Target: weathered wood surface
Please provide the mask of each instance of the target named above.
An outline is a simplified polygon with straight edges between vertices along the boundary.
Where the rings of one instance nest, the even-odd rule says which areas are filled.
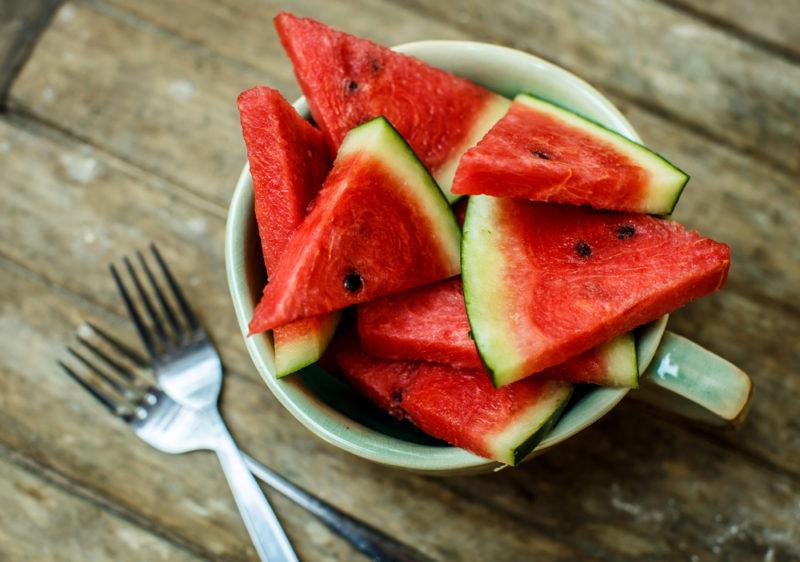
[[[0,502],[24,513],[38,513],[25,488],[59,500],[59,511],[28,524],[1,525],[0,556],[14,560],[48,559],[66,535],[77,541],[58,556],[76,560],[84,542],[88,559],[254,559],[215,459],[203,454],[172,458],[149,449],[93,404],[53,368],[72,332],[85,317],[130,335],[104,264],[152,240],[159,243],[196,301],[229,369],[222,408],[241,444],[253,454],[331,502],[370,521],[435,558],[445,560],[800,560],[800,382],[795,369],[800,360],[800,198],[797,194],[800,65],[750,35],[791,49],[794,26],[773,27],[790,2],[760,4],[766,12],[747,20],[716,2],[688,9],[677,2],[505,4],[492,10],[468,2],[458,11],[373,0],[295,2],[291,9],[389,44],[434,37],[486,40],[530,50],[569,67],[609,93],[651,145],[682,164],[694,176],[675,216],[734,247],[734,264],[728,289],[675,314],[671,327],[744,367],[754,378],[757,393],[749,420],[737,434],[711,433],[668,423],[627,404],[565,446],[520,469],[478,478],[434,479],[395,472],[361,462],[320,442],[287,416],[261,384],[243,348],[227,294],[222,253],[225,208],[243,159],[234,99],[239,90],[259,82],[280,87],[291,99],[298,91],[269,21],[279,5],[252,0],[68,2],[57,14],[10,89],[9,110],[0,117],[0,276],[0,468],[4,473]],[[354,553],[299,509],[276,497],[275,504],[301,556],[307,560],[351,560]],[[127,539],[143,546],[113,551]]]
[[[747,0],[662,0],[667,3],[705,20],[712,24],[744,37],[781,56],[795,60],[800,59],[800,6],[795,2],[780,0],[762,0],[758,2]]]
[[[60,3],[60,0],[42,0],[20,1],[0,2],[0,108],[5,104],[5,99],[8,89],[34,46],[41,32]]]
[[[5,450],[0,450],[0,495],[3,499],[3,508],[0,512],[0,560],[28,560],[105,562],[109,560],[136,560],[144,562],[197,560],[193,554],[149,533],[78,495],[57,476],[54,481],[52,476],[18,454],[10,454]]]

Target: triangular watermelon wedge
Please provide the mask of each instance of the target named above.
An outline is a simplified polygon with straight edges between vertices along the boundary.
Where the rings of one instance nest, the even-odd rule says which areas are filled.
[[[483,360],[498,385],[504,385],[557,364],[720,288],[727,278],[730,261],[729,246],[707,239],[675,222],[641,214],[603,212],[584,207],[531,202],[520,199],[471,196],[464,227],[463,254],[463,278],[466,306],[475,342]]]
[[[522,461],[548,433],[558,420],[572,393],[572,385],[566,382],[530,379],[498,389],[494,388],[482,370],[459,369],[425,362],[379,360],[364,353],[354,336],[346,334],[337,337],[331,347],[332,359],[346,380],[369,398],[399,419],[408,419],[428,434],[476,454],[509,465],[515,465]]]
[[[460,270],[460,229],[450,208],[434,180],[403,139],[384,118],[377,118],[352,130],[342,144],[331,172],[311,211],[288,244],[255,312],[250,326],[251,332],[259,332],[294,320],[336,310],[384,295],[433,282],[458,274]]]
[[[304,219],[308,205],[318,193],[332,164],[322,133],[301,117],[276,89],[258,86],[240,93],[237,102],[250,171],[253,181],[255,211],[265,264],[269,273],[274,269],[291,236]]]
[[[274,19],[282,43],[292,61],[295,73],[316,122],[325,134],[331,148],[336,151],[349,130],[377,116],[385,116],[407,141],[432,174],[449,200],[455,200],[458,196],[451,195],[450,188],[458,161],[464,151],[475,144],[508,109],[510,101],[469,81],[428,65],[418,59],[398,53],[370,41],[335,30],[312,19],[297,17],[284,11]]]
[[[689,177],[682,171],[651,150],[625,137],[562,107],[531,95],[521,94],[516,97],[509,111],[483,138],[477,145],[466,152],[460,162],[452,188],[455,194],[483,194],[501,197],[520,197],[532,200],[592,206],[596,208],[658,214],[671,213]]]
[[[242,92],[237,101],[253,184],[255,212],[264,259],[268,274],[272,274],[291,236],[302,222],[309,204],[317,194],[331,165],[328,149],[320,132],[301,117],[277,90],[261,86]],[[282,377],[316,361],[328,345],[338,323],[339,313],[333,313],[300,320],[285,326],[276,327],[273,333],[276,375]]]
[[[445,364],[456,368],[483,369],[483,365],[473,340],[464,302],[461,278],[455,277],[444,281],[380,298],[357,306],[357,319],[358,331],[364,351],[376,357],[399,360],[418,360]],[[538,373],[537,377],[581,383],[590,383],[605,386],[638,387],[638,369],[635,339],[631,333],[626,333],[601,346],[592,349],[559,365]]]

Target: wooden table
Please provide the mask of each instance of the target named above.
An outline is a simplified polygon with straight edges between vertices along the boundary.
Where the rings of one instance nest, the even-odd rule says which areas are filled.
[[[650,145],[681,164],[693,177],[675,217],[733,246],[734,263],[727,289],[674,314],[671,327],[749,371],[757,387],[750,417],[738,433],[711,432],[665,421],[628,402],[560,448],[518,469],[484,477],[432,478],[392,471],[361,461],[319,441],[290,417],[263,386],[245,351],[228,296],[223,263],[223,232],[227,204],[244,157],[235,103],[237,92],[261,82],[280,88],[290,100],[299,93],[269,20],[283,5],[265,0],[81,0],[72,2],[5,0],[0,7],[0,209],[0,307],[0,560],[252,560],[256,559],[215,459],[208,454],[167,457],[136,439],[55,368],[75,328],[86,318],[133,338],[106,269],[107,262],[155,240],[172,263],[221,349],[227,371],[222,409],[242,447],[332,503],[370,521],[435,558],[448,561],[593,560],[800,561],[800,184],[800,9],[795,0],[529,1],[395,2],[384,0],[301,0],[288,8],[389,45],[429,38],[469,39],[504,44],[543,56],[586,78],[616,102]],[[356,554],[309,516],[278,496],[273,502],[303,560],[352,560]]]

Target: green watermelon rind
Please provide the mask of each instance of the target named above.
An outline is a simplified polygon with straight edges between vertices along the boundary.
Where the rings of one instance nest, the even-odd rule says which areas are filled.
[[[327,314],[321,325],[315,329],[310,329],[292,340],[274,348],[275,378],[280,379],[292,374],[318,361],[325,352],[335,333],[341,317],[341,311],[335,311]]]
[[[494,356],[511,357],[518,354],[505,333],[491,334],[492,344],[485,344],[486,333],[476,325],[476,315],[471,305],[473,301],[473,274],[469,265],[471,261],[479,268],[480,272],[493,271],[497,268],[502,268],[504,264],[499,252],[481,251],[477,259],[470,260],[472,240],[472,229],[476,227],[475,222],[472,218],[476,213],[482,211],[482,203],[491,203],[495,198],[491,196],[481,195],[469,196],[463,229],[461,253],[461,267],[464,297],[470,329],[471,336],[476,345],[479,357],[485,369],[489,374],[493,385],[498,388],[513,381],[499,376]],[[492,353],[491,357],[487,351],[490,347],[493,352],[501,348],[501,353]],[[496,302],[493,308],[500,309],[503,302]],[[477,229],[486,230],[485,225],[478,224]],[[502,300],[502,295],[496,295],[499,301]],[[486,221],[477,221],[482,224]]]
[[[377,137],[372,139],[372,150],[376,155],[381,149],[380,143],[388,143],[386,147],[395,153],[385,153],[380,155],[398,177],[406,181],[408,186],[417,183],[408,180],[413,176],[429,189],[431,196],[428,200],[430,204],[426,206],[426,215],[430,217],[437,234],[445,233],[449,240],[441,240],[442,249],[451,253],[448,257],[457,270],[454,275],[460,271],[461,229],[448,200],[436,181],[408,143],[385,116],[378,116],[350,130],[339,149],[338,159],[356,151],[365,149],[363,135],[368,135],[375,128]],[[404,170],[398,169],[403,163],[404,159],[410,166]],[[423,203],[424,193],[416,193],[418,201]],[[411,158],[400,158],[396,152],[402,152]],[[386,124],[385,128],[380,126],[379,123]]]
[[[552,388],[545,400],[537,402],[526,411],[515,416],[519,427],[507,429],[499,434],[487,438],[487,444],[493,459],[514,467],[527,457],[549,433],[558,421],[565,410],[573,393],[574,387],[569,383],[557,381],[552,381],[544,384]],[[529,419],[532,416],[536,417],[532,424]]]
[[[656,199],[651,193],[648,197],[648,201],[651,197],[656,201],[650,201],[640,212],[658,215],[668,215],[672,213],[679,200],[691,176],[668,160],[664,156],[604,125],[561,104],[529,92],[517,94],[514,101],[541,110],[550,111],[550,107],[555,109],[558,117],[572,120],[571,125],[583,129],[589,134],[600,134],[617,149],[624,152],[630,158],[639,165],[652,172],[657,171],[665,172],[674,176],[673,180],[663,188],[665,193],[660,194]]]

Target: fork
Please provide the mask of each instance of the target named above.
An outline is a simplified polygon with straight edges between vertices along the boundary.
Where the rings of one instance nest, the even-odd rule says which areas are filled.
[[[122,261],[150,322],[150,329],[113,263],[109,266],[116,285],[131,319],[150,358],[150,364],[135,352],[92,324],[91,329],[116,351],[140,368],[151,367],[164,394],[174,402],[192,409],[203,409],[210,401],[217,417],[216,401],[221,385],[222,367],[217,353],[193,312],[172,273],[155,245],[150,244],[150,252],[169,291],[164,290],[141,252],[136,251],[136,259],[147,282],[149,295],[129,257],[124,257]],[[276,473],[244,453],[240,452],[250,472],[278,492],[312,514],[361,553],[376,562],[421,562],[431,560],[427,556],[329,504]],[[161,314],[155,308],[154,301],[158,303]]]
[[[116,338],[94,324],[88,322],[77,331],[76,338],[81,350],[68,346],[68,353],[98,382],[92,382],[62,361],[58,362],[64,371],[113,414],[123,419],[145,442],[162,451],[171,453],[186,452],[202,449],[201,433],[196,431],[204,424],[201,412],[184,407],[173,400],[156,386],[151,384],[142,374],[148,367],[147,361]],[[250,471],[276,491],[314,515],[330,529],[345,539],[354,547],[375,562],[429,562],[429,558],[423,554],[329,504],[248,456],[242,453]]]
[[[110,265],[111,272],[131,318],[148,353],[161,390],[152,389],[145,397],[130,404],[135,407],[128,416],[132,425],[141,419],[155,421],[133,426],[138,435],[157,448],[167,452],[185,452],[198,449],[210,449],[216,452],[245,525],[260,559],[272,561],[297,561],[296,555],[279,521],[241,455],[220,414],[217,406],[222,380],[222,367],[219,355],[192,311],[156,247],[151,244],[151,250],[182,314],[182,321],[159,286],[141,252],[136,252],[139,262],[156,294],[161,312],[171,328],[169,333],[128,257],[123,260],[151,322],[150,327],[145,323],[114,265]],[[162,425],[171,430],[178,439],[175,443],[169,440],[170,433],[162,430]],[[187,422],[192,424],[197,435],[189,435]],[[150,432],[167,439],[159,442]],[[155,402],[152,409],[148,409],[148,399]]]

